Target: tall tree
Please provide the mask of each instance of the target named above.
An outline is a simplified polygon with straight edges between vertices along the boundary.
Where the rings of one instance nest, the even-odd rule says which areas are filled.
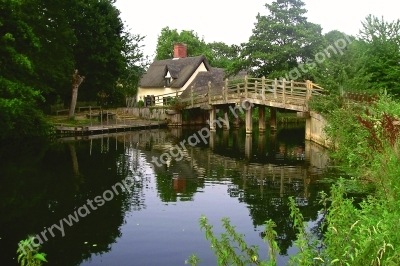
[[[70,12],[74,16],[70,20],[71,26],[77,39],[77,43],[74,47],[75,68],[85,75],[85,81],[81,86],[80,92],[79,96],[81,100],[96,100],[98,92],[103,92],[111,96],[118,79],[123,73],[125,66],[125,60],[122,55],[123,45],[123,24],[120,18],[120,12],[113,4],[115,0],[89,0],[87,1],[78,1]]]
[[[179,33],[176,29],[170,29],[168,26],[162,29],[157,41],[155,60],[169,59],[173,58],[174,52],[174,44],[179,43],[185,43],[187,46],[187,55],[192,56],[205,55],[211,64],[213,60],[211,49],[207,45],[203,38],[201,40],[196,32],[192,30],[184,30]]]
[[[38,109],[37,103],[42,100],[40,91],[31,86],[34,78],[34,70],[33,63],[29,55],[39,49],[39,43],[37,38],[34,34],[32,28],[27,22],[27,18],[23,12],[25,1],[20,1],[0,0],[0,56],[1,54],[0,66],[0,139],[23,137],[30,135],[39,135],[44,134],[46,129],[45,124],[42,119],[41,113]]]
[[[299,0],[278,0],[265,5],[269,13],[267,16],[258,14],[256,17],[257,21],[248,42],[244,44],[240,60],[235,63],[236,72],[242,69],[246,69],[252,74],[257,77],[264,76],[271,78],[277,78],[284,77],[291,70],[295,68],[301,63],[306,63],[307,59],[312,57],[320,46],[322,42],[321,26],[308,22],[305,16],[307,11],[304,7],[304,2]]]

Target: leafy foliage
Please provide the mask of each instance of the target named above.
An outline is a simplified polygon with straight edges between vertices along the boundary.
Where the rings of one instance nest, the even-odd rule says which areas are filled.
[[[39,48],[39,42],[32,29],[19,15],[22,11],[22,1],[15,1],[1,0],[0,3],[1,14],[0,19],[0,54],[2,54],[2,60],[0,60],[0,112],[1,116],[0,123],[0,139],[23,137],[28,134],[33,135],[41,135],[45,133],[47,128],[45,123],[42,118],[37,103],[43,100],[40,91],[32,87],[30,82],[34,77],[34,70],[32,61],[28,55]]]
[[[239,55],[240,49],[240,47],[236,45],[228,45],[222,42],[211,42],[213,43],[208,43],[207,46],[211,51],[211,63],[213,67],[223,68],[227,70],[233,69],[233,65],[235,61]]]
[[[331,154],[337,165],[352,172],[356,176],[349,180],[340,179],[331,188],[329,196],[325,192],[320,193],[321,202],[324,207],[321,213],[324,218],[321,230],[324,234],[322,239],[318,239],[306,229],[303,216],[293,199],[289,197],[290,217],[297,232],[295,244],[299,251],[290,257],[289,265],[400,265],[400,242],[398,216],[399,218],[400,202],[400,128],[397,124],[400,116],[400,103],[383,91],[373,102],[351,102],[341,98],[338,105],[325,114],[329,125],[325,130],[333,145]],[[210,240],[213,249],[220,265],[235,265],[252,264],[265,265],[269,263],[274,265],[276,257],[271,254],[271,249],[276,252],[273,236],[270,232],[266,231],[270,249],[270,261],[251,261],[253,254],[258,257],[258,246],[246,251],[247,244],[240,245],[243,235],[238,235],[230,225],[227,218],[223,219],[224,227],[227,232],[218,239],[212,232],[212,228],[204,216],[200,220],[200,227],[206,231],[206,238]],[[358,204],[346,195],[350,185],[373,186],[371,193]],[[336,101],[335,96],[329,100]]]
[[[321,26],[308,22],[305,16],[306,12],[303,1],[297,0],[278,0],[265,5],[269,13],[267,16],[259,14],[256,16],[257,21],[248,42],[243,45],[240,60],[236,64],[236,72],[242,69],[249,70],[251,74],[257,77],[265,76],[269,78],[276,78],[285,77],[289,71],[295,68],[301,63],[308,63],[307,59],[312,57],[316,53],[316,49],[322,44]]]
[[[269,249],[269,253],[271,260],[268,264],[268,262],[259,260],[258,246],[249,246],[244,240],[244,235],[239,234],[235,231],[235,227],[230,224],[230,221],[227,217],[222,219],[223,228],[225,229],[226,233],[221,234],[220,239],[215,236],[212,230],[213,226],[209,224],[208,220],[203,214],[199,220],[200,228],[205,231],[206,240],[210,240],[212,248],[218,260],[218,265],[276,265],[276,252],[280,252],[277,244],[274,240],[277,234],[273,229],[276,226],[272,220],[266,222],[264,231],[265,235],[264,241],[268,241],[270,246]],[[196,265],[198,261],[198,258],[192,255],[189,261],[192,265]],[[196,260],[192,259],[196,258]]]
[[[36,135],[44,135],[48,130],[47,125],[43,122],[41,110],[54,103],[62,103],[66,106],[71,100],[71,74],[75,68],[86,78],[80,89],[79,100],[98,100],[98,92],[105,92],[109,97],[108,102],[124,104],[124,97],[135,95],[139,80],[147,63],[141,52],[143,37],[132,34],[124,26],[119,16],[119,11],[114,5],[115,0],[107,0],[102,1],[92,0],[87,1],[79,0],[68,1],[52,0],[41,1],[36,0],[0,0],[0,124],[2,128],[0,139],[13,138]]]
[[[400,20],[389,23],[370,14],[363,23],[362,21],[363,28],[360,32],[359,52],[358,55],[360,62],[364,67],[364,75],[368,76],[368,80],[369,84],[368,89],[377,89],[375,88],[387,89],[390,94],[400,94],[400,87],[399,83],[400,79]]]
[[[312,79],[331,92],[343,89],[347,91],[370,92],[376,93],[380,90],[386,89],[390,93],[395,96],[399,94],[400,60],[400,41],[399,37],[400,29],[400,19],[389,23],[370,14],[362,23],[362,28],[358,37],[348,36],[347,45],[336,54],[332,53],[328,56],[324,62],[318,64],[317,67],[309,71],[310,77]],[[345,36],[342,32],[332,31],[324,35],[324,47],[329,47]]]
[[[192,30],[183,30],[179,33],[177,29],[171,29],[168,27],[163,27],[157,41],[155,60],[171,59],[174,55],[174,45],[178,43],[183,43],[187,45],[187,56],[190,57],[194,56],[205,55],[207,59],[211,62],[213,58],[210,50],[204,40],[199,37],[197,33]]]
[[[22,266],[41,266],[43,262],[47,262],[45,253],[39,253],[40,246],[36,245],[34,241],[36,239],[32,236],[31,236],[26,239],[21,241],[20,240],[19,247],[17,250],[18,257],[17,261]]]

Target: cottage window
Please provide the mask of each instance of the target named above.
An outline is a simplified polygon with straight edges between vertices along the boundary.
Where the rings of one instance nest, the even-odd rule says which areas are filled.
[[[169,87],[171,82],[171,75],[169,71],[168,71],[165,76],[165,87]]]
[[[165,87],[169,87],[171,82],[171,78],[170,77],[166,77],[165,80]]]

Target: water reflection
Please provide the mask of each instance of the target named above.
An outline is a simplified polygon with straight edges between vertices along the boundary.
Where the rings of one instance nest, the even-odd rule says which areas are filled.
[[[90,146],[83,142],[69,142],[61,144],[52,145],[44,141],[8,144],[2,145],[1,160],[2,176],[0,180],[0,247],[4,256],[4,265],[17,265],[15,259],[15,253],[18,241],[25,238],[29,234],[39,234],[54,224],[59,224],[60,219],[68,218],[79,207],[87,203],[87,199],[92,199],[109,189],[116,183],[129,176],[132,171],[132,160],[129,147],[124,151],[122,146],[118,149],[106,149],[106,141],[94,141]],[[128,182],[133,183],[132,190],[121,193],[103,206],[91,211],[87,216],[79,218],[72,226],[67,226],[64,222],[65,232],[64,238],[56,229],[54,238],[47,234],[48,240],[43,245],[43,249],[48,256],[51,265],[78,265],[95,254],[102,254],[110,251],[111,244],[115,243],[117,238],[121,237],[120,227],[124,224],[126,212],[134,209],[138,210],[146,207],[143,194],[146,184],[146,179],[138,176],[134,179],[128,178]],[[88,156],[90,147],[91,156]]]
[[[270,133],[246,135],[244,129],[235,129],[213,132],[207,139],[207,143],[200,143],[195,146],[187,145],[177,157],[171,156],[150,165],[154,158],[159,158],[198,132],[199,128],[174,128],[166,130],[152,130],[93,136],[83,140],[66,139],[51,143],[41,141],[32,143],[3,145],[0,155],[0,163],[3,174],[0,180],[0,247],[6,255],[6,265],[17,265],[13,259],[18,241],[27,235],[40,233],[43,229],[66,217],[89,199],[93,199],[118,182],[125,180],[130,184],[130,190],[125,191],[66,230],[65,237],[56,236],[43,244],[43,251],[48,253],[49,265],[96,265],[103,261],[105,265],[173,265],[182,264],[185,258],[192,253],[197,253],[208,265],[215,264],[215,260],[203,235],[198,229],[197,220],[202,213],[208,213],[209,218],[220,219],[222,214],[240,220],[251,240],[262,245],[262,224],[270,218],[277,222],[278,244],[284,256],[295,240],[295,233],[287,204],[287,197],[293,195],[306,221],[315,221],[318,217],[318,192],[323,187],[315,182],[324,171],[328,162],[326,152],[318,146],[304,141],[304,128],[286,129]],[[176,234],[175,227],[191,230],[190,238]],[[175,239],[174,245],[165,241]],[[252,228],[247,227],[247,222],[252,223]]]

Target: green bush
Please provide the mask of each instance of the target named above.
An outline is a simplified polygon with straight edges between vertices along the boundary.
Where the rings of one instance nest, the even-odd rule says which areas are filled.
[[[144,101],[143,100],[139,100],[137,104],[137,107],[142,108],[140,107],[144,107]]]

